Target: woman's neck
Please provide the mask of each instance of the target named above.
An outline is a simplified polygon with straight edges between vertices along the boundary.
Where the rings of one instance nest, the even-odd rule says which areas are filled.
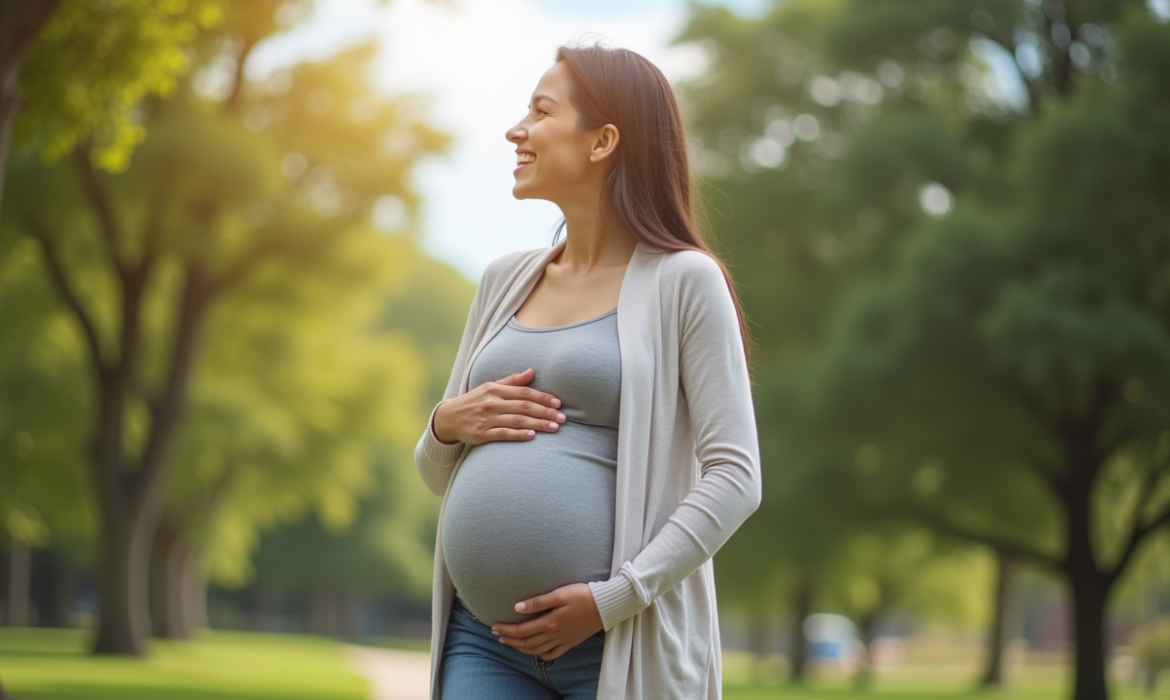
[[[620,227],[604,218],[599,205],[594,206],[562,207],[566,222],[566,246],[556,262],[574,274],[588,274],[592,269],[622,266],[628,263],[636,247],[636,241]]]

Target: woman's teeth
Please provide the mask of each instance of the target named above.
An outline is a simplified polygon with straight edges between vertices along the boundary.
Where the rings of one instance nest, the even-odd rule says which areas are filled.
[[[519,165],[533,162],[536,159],[535,155],[529,154],[518,154],[517,160],[517,164]]]

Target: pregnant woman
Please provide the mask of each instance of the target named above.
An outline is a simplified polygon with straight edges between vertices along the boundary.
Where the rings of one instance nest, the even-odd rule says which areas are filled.
[[[436,543],[431,658],[432,700],[683,700],[720,698],[720,646],[712,556],[761,502],[761,476],[750,379],[746,324],[726,268],[705,246],[693,214],[686,140],[676,99],[661,71],[635,52],[598,46],[562,47],[538,83],[525,117],[505,133],[517,152],[514,197],[552,200],[564,214],[565,238],[551,247],[509,253],[488,264],[474,299],[447,388],[415,450],[416,465],[429,490],[443,497]]]

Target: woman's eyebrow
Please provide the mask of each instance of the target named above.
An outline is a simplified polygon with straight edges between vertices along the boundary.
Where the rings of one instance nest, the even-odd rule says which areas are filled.
[[[556,100],[547,95],[542,94],[536,95],[532,98],[532,103],[537,102],[541,100],[545,100],[553,103],[554,104],[559,104]],[[531,102],[528,106],[531,107]]]

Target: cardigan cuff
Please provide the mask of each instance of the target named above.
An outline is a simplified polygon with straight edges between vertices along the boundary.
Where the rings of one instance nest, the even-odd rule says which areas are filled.
[[[440,441],[434,433],[434,418],[441,401],[432,411],[428,423],[428,429],[424,435],[423,450],[427,457],[438,464],[453,466],[465,446],[463,442],[457,442],[450,444]]]
[[[619,571],[619,574],[605,581],[588,582],[603,623],[603,628],[607,631],[620,622],[644,610],[649,605],[642,601],[634,584],[628,577]]]

